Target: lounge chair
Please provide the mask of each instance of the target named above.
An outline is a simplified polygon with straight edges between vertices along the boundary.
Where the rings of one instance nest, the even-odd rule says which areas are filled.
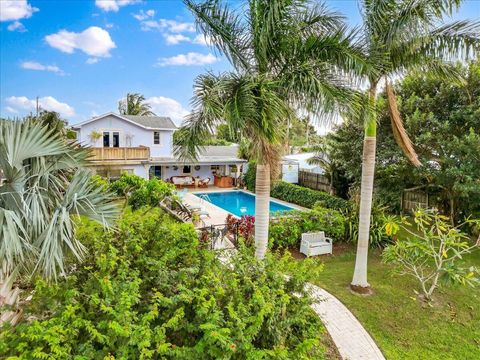
[[[199,181],[198,182],[198,187],[201,188],[208,188],[208,186],[210,182],[211,179],[210,178],[206,178],[204,179],[203,179]]]

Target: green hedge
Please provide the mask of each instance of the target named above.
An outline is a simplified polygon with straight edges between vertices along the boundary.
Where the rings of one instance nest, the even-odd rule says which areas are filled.
[[[300,211],[286,214],[280,217],[271,220],[269,230],[269,243],[273,248],[284,247],[298,247],[301,240],[301,234],[308,232],[324,231],[327,237],[331,238],[335,241],[343,241],[346,227],[346,220],[340,211],[316,207],[312,210],[308,211]]]
[[[271,196],[275,198],[309,208],[313,208],[316,203],[325,208],[340,210],[344,210],[348,209],[349,205],[348,201],[331,195],[327,193],[280,181],[273,185],[271,192]]]

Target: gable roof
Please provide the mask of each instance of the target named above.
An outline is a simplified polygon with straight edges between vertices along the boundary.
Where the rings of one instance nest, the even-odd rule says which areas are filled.
[[[158,129],[176,129],[176,127],[172,120],[168,117],[158,116],[150,116],[128,115],[122,115],[122,117],[126,118],[134,122],[147,128]]]
[[[72,126],[73,129],[80,129],[82,126],[87,124],[109,116],[114,116],[118,118],[146,129],[165,130],[175,130],[177,127],[169,117],[155,116],[148,116],[126,115],[121,115],[111,112],[92,118]]]

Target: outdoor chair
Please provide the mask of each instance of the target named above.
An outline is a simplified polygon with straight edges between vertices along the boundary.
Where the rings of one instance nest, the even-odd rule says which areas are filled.
[[[326,254],[332,254],[332,239],[325,237],[325,233],[322,231],[314,233],[306,233],[302,234],[302,238],[300,248],[300,252],[306,255],[307,257],[312,256]]]
[[[211,179],[210,178],[206,178],[204,179],[203,179],[199,181],[198,182],[198,187],[201,188],[208,188],[208,186],[210,182]]]

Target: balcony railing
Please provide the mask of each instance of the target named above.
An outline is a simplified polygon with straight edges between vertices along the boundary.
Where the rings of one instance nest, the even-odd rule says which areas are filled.
[[[91,157],[88,159],[95,161],[123,160],[146,160],[150,158],[150,149],[147,147],[120,147],[116,148],[112,147],[103,147],[99,148],[90,148],[91,152]]]

